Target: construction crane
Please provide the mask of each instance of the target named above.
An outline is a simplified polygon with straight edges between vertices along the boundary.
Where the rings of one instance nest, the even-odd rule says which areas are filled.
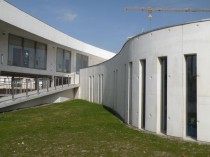
[[[210,8],[159,8],[147,7],[149,8],[141,7],[128,7],[124,9],[126,12],[129,11],[147,11],[148,13],[148,18],[151,19],[152,19],[152,12],[210,12]]]

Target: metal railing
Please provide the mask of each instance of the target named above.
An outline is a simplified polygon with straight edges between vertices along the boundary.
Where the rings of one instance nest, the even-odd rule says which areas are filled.
[[[18,78],[16,77],[12,79],[11,77],[5,77],[7,78],[0,77],[1,80],[4,80],[2,81],[0,81],[0,103],[9,100],[15,100],[18,98],[24,97],[28,97],[32,95],[36,95],[42,93],[69,87],[73,85],[79,84],[79,75],[75,73],[73,73],[67,76],[60,76],[52,78]]]

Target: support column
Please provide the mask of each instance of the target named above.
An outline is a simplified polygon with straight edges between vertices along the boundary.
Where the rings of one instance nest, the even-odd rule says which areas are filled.
[[[26,80],[26,97],[28,97],[28,82],[29,82],[27,78]]]
[[[57,80],[55,79],[57,79],[55,75],[54,78],[54,84],[55,90],[57,85]]]
[[[50,82],[50,87],[54,87],[54,82],[55,84],[54,78],[56,77],[52,76],[51,75]]]
[[[39,78],[36,78],[36,84],[37,94],[39,94]]]
[[[15,91],[14,88],[14,76],[12,76],[11,84],[11,88],[12,98],[14,100]]]
[[[19,93],[22,93],[23,89],[23,79],[19,77],[20,85],[19,89]]]
[[[63,75],[62,78],[61,82],[62,80],[62,89],[63,87]]]

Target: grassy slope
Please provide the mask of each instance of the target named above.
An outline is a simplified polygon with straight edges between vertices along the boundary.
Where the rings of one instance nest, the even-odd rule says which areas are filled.
[[[0,156],[8,157],[9,156],[56,156],[91,156],[106,157],[115,156],[128,156],[133,157],[138,156],[186,156],[184,157],[196,156],[203,157],[210,156],[210,145],[201,145],[194,143],[186,142],[163,138],[131,129],[125,125],[101,106],[81,100],[74,100],[74,101],[28,109],[8,113],[0,114]]]

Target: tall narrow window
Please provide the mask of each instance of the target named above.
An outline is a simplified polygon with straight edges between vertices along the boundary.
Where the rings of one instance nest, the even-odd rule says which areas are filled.
[[[59,48],[57,48],[56,59],[56,71],[58,72],[62,72],[63,70],[63,50]]]
[[[129,65],[129,69],[128,73],[129,71],[128,76],[128,90],[129,88],[128,93],[128,105],[129,113],[128,111],[129,115],[129,124],[132,124],[132,62],[130,62]]]
[[[57,49],[56,58],[56,71],[58,72],[62,72],[69,73],[71,68],[71,61],[70,63],[71,57],[71,52],[64,50],[60,48]]]
[[[188,55],[190,56],[186,56],[186,126],[186,135],[191,137],[196,138],[197,136],[197,64],[196,55]]]
[[[64,59],[63,64],[64,64],[63,68],[63,72],[68,73],[72,70],[70,70],[71,68],[71,61],[70,63],[71,57],[71,52],[65,50],[64,53]]]
[[[91,99],[92,95],[92,83],[91,76],[89,76],[89,101],[91,101],[92,97]]]
[[[90,101],[94,102],[94,76],[92,76],[92,95],[91,99],[93,99]]]
[[[125,92],[124,93],[124,109],[125,107],[124,112],[124,117],[126,117],[127,124],[129,122],[128,119],[128,115],[127,117],[128,113],[127,114],[128,110],[128,108],[126,111],[127,106],[126,108],[127,104],[127,103],[126,99],[128,95],[126,92]],[[128,90],[127,89],[128,85],[127,87],[128,83],[127,82],[127,67],[125,63],[124,68],[124,81],[123,79],[124,85],[124,91]]]
[[[140,81],[141,85],[141,94],[140,96],[141,98],[141,121],[142,119],[141,124],[141,128],[145,129],[145,125],[146,117],[145,119],[146,113],[145,115],[146,111],[146,60],[142,60],[140,61],[141,69],[141,80],[140,78],[141,82]]]
[[[36,45],[36,49],[35,62],[36,60],[35,68],[40,69],[46,69],[47,52],[47,48],[45,44],[39,43],[37,41]]]
[[[101,76],[101,104],[103,104],[103,73]]]
[[[161,124],[161,131],[162,133],[166,133],[167,129],[167,59],[166,57],[162,57],[160,58],[161,72],[161,100],[160,98],[161,102],[161,122],[160,120]]]
[[[9,46],[8,61],[8,65],[18,66],[22,66],[22,38],[16,36],[10,35],[9,36]]]
[[[25,39],[24,38],[24,43],[23,58],[23,66],[25,67],[34,68],[35,62],[34,63],[35,53],[35,42],[31,40]]]
[[[117,107],[118,101],[117,103],[118,99],[118,70],[116,70],[115,73],[115,104],[117,109]]]
[[[101,77],[99,73],[98,78],[98,103],[100,103],[100,101],[101,97],[100,99],[101,93],[100,94],[101,91],[101,82],[100,84]]]

